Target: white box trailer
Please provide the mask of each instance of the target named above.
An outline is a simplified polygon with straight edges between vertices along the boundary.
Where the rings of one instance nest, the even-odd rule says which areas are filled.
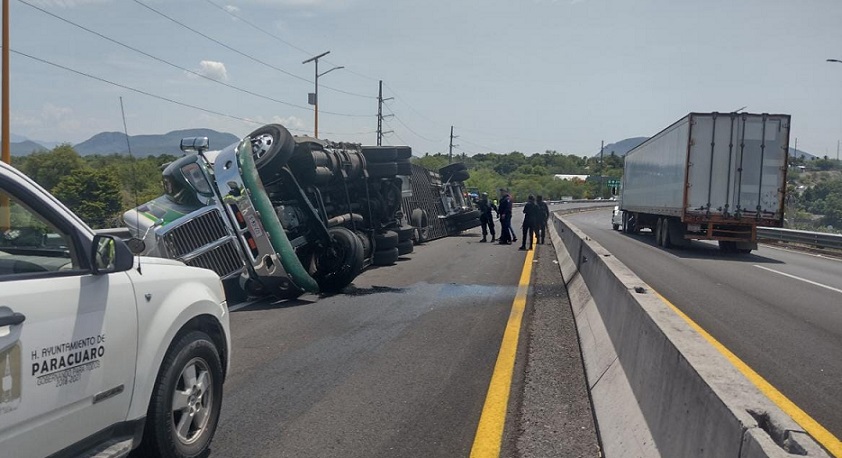
[[[783,223],[790,124],[790,116],[781,114],[715,113],[690,113],[629,152],[625,157],[621,195],[622,225],[624,232],[635,233],[644,228],[652,229],[660,246],[685,245],[692,239],[718,240],[722,250],[746,252],[756,249],[756,226],[780,227]]]

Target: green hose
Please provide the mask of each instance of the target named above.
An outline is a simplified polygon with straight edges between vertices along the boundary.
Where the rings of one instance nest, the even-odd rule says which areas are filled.
[[[317,283],[303,266],[294,251],[267,195],[257,172],[252,155],[251,146],[249,140],[244,140],[238,147],[238,155],[243,181],[246,187],[251,193],[251,198],[255,208],[259,213],[260,219],[266,231],[269,235],[271,244],[274,250],[279,254],[282,265],[294,284],[302,290],[313,293],[319,293],[319,287]]]

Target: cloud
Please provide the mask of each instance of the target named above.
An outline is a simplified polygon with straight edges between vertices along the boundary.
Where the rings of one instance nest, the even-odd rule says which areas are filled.
[[[240,12],[240,8],[237,7],[232,5],[228,5],[224,6],[224,9],[230,13],[235,14],[239,13]]]
[[[93,118],[86,118],[69,107],[60,106],[49,103],[45,103],[38,112],[25,112],[19,111],[11,116],[10,120],[14,130],[29,138],[36,138],[48,141],[77,141],[106,128],[108,124],[99,119]]]
[[[227,81],[228,79],[227,70],[223,62],[204,60],[200,62],[199,69],[196,70],[196,73],[215,80],[222,81]]]

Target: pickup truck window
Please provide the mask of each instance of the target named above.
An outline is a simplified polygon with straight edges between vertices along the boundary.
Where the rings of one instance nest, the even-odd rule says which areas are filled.
[[[10,223],[8,227],[0,228],[0,280],[4,280],[32,274],[73,270],[78,269],[80,264],[70,249],[71,238],[60,231],[46,219],[25,205],[4,189],[0,188],[0,201],[9,206],[1,209],[10,215]]]

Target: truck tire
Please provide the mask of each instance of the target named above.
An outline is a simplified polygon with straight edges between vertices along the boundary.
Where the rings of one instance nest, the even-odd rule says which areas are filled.
[[[385,162],[383,163],[367,163],[366,167],[370,178],[389,178],[397,176],[397,164],[394,162]]]
[[[442,178],[442,182],[462,182],[468,180],[470,176],[468,170],[461,170],[450,173],[444,174],[443,173]]]
[[[397,161],[396,163],[397,171],[397,175],[408,176],[412,175],[412,163],[408,161]]]
[[[278,170],[286,164],[295,150],[295,142],[293,137],[287,129],[279,124],[268,124],[250,133],[249,136],[252,140],[252,156],[254,159],[255,166],[262,181],[267,182],[274,178],[277,174]]]
[[[315,258],[316,270],[314,277],[318,283],[321,290],[330,293],[338,292],[350,284],[357,275],[361,272],[364,260],[364,247],[354,232],[342,226],[328,228],[331,240],[330,246],[325,248],[321,253],[317,253]]]
[[[390,249],[384,250],[379,250],[374,252],[372,259],[372,264],[379,266],[385,266],[395,264],[400,256],[398,247],[395,247]]]
[[[441,174],[443,178],[445,175],[449,175],[457,171],[467,170],[467,166],[464,163],[458,162],[456,163],[448,164],[448,165],[440,168],[439,170],[440,176]]]
[[[360,148],[362,153],[368,163],[376,163],[395,162],[397,155],[397,148],[392,146],[368,146]]]
[[[661,246],[666,249],[672,248],[672,242],[670,232],[672,228],[671,227],[673,224],[668,216],[663,219],[661,230]]]
[[[412,156],[412,151],[411,147],[407,146],[396,146],[396,158],[399,162],[402,159],[410,159]]]
[[[375,252],[380,251],[389,250],[396,247],[398,243],[398,234],[393,231],[387,231],[380,234],[374,234],[374,246]]]
[[[402,226],[395,228],[390,229],[398,234],[398,242],[404,242],[408,240],[411,240],[414,232],[414,228],[410,226]]]
[[[410,238],[409,240],[399,242],[397,247],[399,256],[401,256],[412,253],[414,249],[414,243]]]
[[[412,210],[410,217],[410,221],[415,230],[414,239],[416,244],[422,244],[428,240],[428,221],[426,212],[418,207]]]
[[[612,222],[612,228],[615,232],[616,231],[619,229],[620,225],[618,224],[613,224]]]
[[[222,365],[218,350],[210,337],[202,331],[192,331],[180,337],[168,349],[156,379],[151,398],[140,452],[142,456],[179,457],[190,457],[201,456],[207,452],[218,423],[223,392],[222,388],[223,378]]]

